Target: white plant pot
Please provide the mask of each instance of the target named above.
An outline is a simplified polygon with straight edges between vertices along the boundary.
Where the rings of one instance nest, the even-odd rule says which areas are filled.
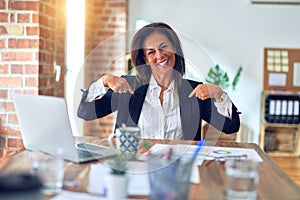
[[[110,199],[123,199],[127,198],[127,192],[128,178],[126,174],[122,175],[118,175],[109,173],[109,174],[106,175],[105,179],[107,190],[107,197]]]

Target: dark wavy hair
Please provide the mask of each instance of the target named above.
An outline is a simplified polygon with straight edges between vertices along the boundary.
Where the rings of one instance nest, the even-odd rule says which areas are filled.
[[[143,44],[146,38],[151,34],[155,32],[158,32],[166,36],[174,47],[175,49],[175,64],[173,74],[175,81],[175,85],[181,84],[182,77],[185,72],[185,60],[184,58],[180,40],[175,32],[170,26],[165,23],[159,22],[155,22],[157,23],[152,23],[147,25],[143,27],[139,30],[137,32],[134,36],[132,40],[130,48],[130,52],[132,64],[136,71],[136,75],[138,80],[144,83],[148,83],[150,79],[151,75],[151,68],[146,64],[145,60],[145,56],[143,50]]]

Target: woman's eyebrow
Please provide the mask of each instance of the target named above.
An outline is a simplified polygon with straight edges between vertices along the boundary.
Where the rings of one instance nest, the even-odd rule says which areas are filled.
[[[166,42],[162,41],[159,45],[159,47],[163,47],[161,46],[168,44]]]
[[[155,48],[153,47],[144,47],[145,50],[153,50]]]
[[[152,50],[156,49],[154,48],[156,47],[144,47],[143,49],[147,51]],[[168,43],[164,42],[163,40],[160,44],[159,42],[158,48],[160,48]]]

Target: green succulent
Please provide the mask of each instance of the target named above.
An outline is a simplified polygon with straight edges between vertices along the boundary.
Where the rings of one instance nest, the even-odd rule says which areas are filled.
[[[121,175],[126,173],[126,172],[128,168],[128,162],[129,162],[128,158],[127,158],[121,154],[117,154],[116,156],[107,160],[106,162],[110,167],[112,175],[113,174]]]

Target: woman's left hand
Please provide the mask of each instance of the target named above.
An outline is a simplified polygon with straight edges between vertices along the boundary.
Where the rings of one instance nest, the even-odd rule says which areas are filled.
[[[190,93],[189,98],[193,97],[191,96],[195,96],[199,99],[204,100],[210,98],[220,99],[222,95],[224,92],[219,86],[212,84],[199,84],[199,85],[195,87],[193,91]]]

